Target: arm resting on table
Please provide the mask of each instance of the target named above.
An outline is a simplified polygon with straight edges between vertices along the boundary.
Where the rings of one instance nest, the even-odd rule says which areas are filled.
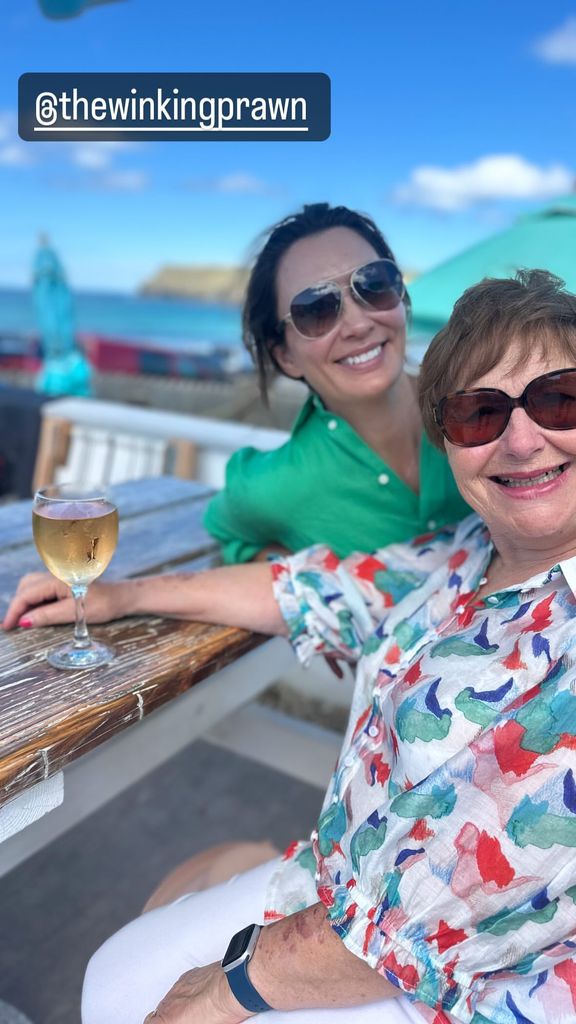
[[[161,575],[109,583],[94,583],[89,589],[86,605],[88,622],[104,622],[130,615],[146,614],[240,627],[273,635],[286,635],[287,631],[273,594],[271,566],[266,563],[222,567],[199,573]],[[21,580],[2,624],[6,630],[19,624],[27,626],[42,626],[66,623],[74,621],[74,604],[68,587],[48,574],[31,574]]]

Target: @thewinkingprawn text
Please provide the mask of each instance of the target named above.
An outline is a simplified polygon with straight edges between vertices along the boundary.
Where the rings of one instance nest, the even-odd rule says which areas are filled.
[[[179,139],[281,139],[317,141],[327,138],[330,132],[330,80],[321,73],[219,74],[42,74],[28,73],[19,80],[19,134],[26,140],[114,139],[120,137]]]

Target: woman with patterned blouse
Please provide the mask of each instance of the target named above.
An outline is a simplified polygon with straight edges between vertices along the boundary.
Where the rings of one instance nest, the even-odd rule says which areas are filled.
[[[373,553],[340,558],[322,546],[273,563],[228,567],[189,577],[94,585],[88,609],[91,621],[148,613],[226,623],[289,636],[304,664],[316,653],[338,652],[357,666],[357,682],[342,751],[312,841],[292,845],[282,857],[214,889],[183,896],[128,925],[97,952],[88,967],[83,1004],[83,1024],[238,1024],[258,1012],[268,1012],[270,1024],[383,1024],[424,1021],[434,1024],[568,1024],[576,1019],[576,395],[576,297],[545,271],[524,271],[513,280],[485,280],[465,293],[424,359],[420,400],[426,427],[434,442],[444,446],[463,496],[477,512],[459,524]],[[24,614],[35,626],[72,620],[74,611],[62,585],[48,577],[24,579],[4,623],[10,629]],[[230,937],[253,919],[267,926],[241,932],[220,966]]]

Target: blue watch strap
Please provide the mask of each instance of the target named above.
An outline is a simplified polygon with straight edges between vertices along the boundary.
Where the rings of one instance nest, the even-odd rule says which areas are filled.
[[[258,1013],[271,1010],[272,1008],[260,995],[249,979],[248,972],[248,958],[236,967],[227,970],[226,975],[228,982],[233,993],[237,1000],[247,1009],[252,1012]]]

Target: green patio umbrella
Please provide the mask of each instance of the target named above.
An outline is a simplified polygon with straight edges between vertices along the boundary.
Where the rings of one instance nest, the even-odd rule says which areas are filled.
[[[537,268],[546,269],[562,278],[570,290],[576,292],[576,195],[570,195],[537,212],[522,216],[509,228],[467,249],[416,279],[409,287],[413,310],[412,336],[417,345],[429,340],[448,320],[454,303],[465,289],[487,276],[496,277],[511,277],[520,268]]]

